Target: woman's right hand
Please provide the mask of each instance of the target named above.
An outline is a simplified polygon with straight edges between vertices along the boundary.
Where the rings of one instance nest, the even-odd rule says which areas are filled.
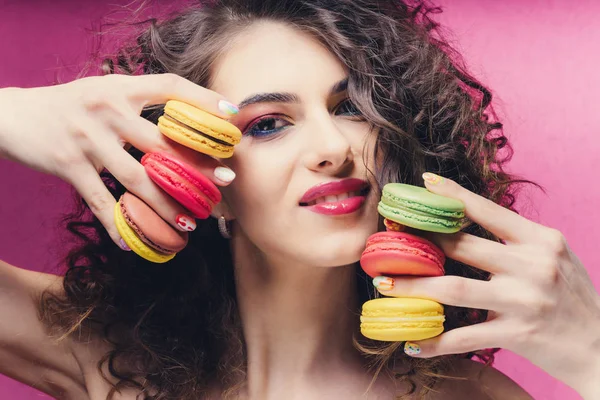
[[[4,111],[0,123],[0,156],[23,164],[40,171],[58,176],[74,186],[106,229],[115,243],[120,246],[120,237],[114,222],[113,211],[116,202],[98,174],[105,167],[131,192],[143,200],[163,218],[177,229],[176,217],[180,214],[191,215],[183,207],[151,181],[141,164],[123,149],[123,142],[130,143],[144,153],[162,151],[173,154],[196,168],[217,185],[224,186],[231,182],[219,180],[215,175],[215,168],[224,166],[215,159],[188,149],[163,136],[156,125],[139,115],[146,105],[162,104],[171,99],[183,101],[225,119],[232,117],[218,108],[224,97],[174,74],[157,74],[140,76],[110,75],[84,78],[60,85],[35,88],[0,88],[0,109]]]

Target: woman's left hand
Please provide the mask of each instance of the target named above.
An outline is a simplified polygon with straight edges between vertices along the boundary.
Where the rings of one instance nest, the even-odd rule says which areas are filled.
[[[427,298],[449,305],[490,310],[488,318],[485,322],[452,330],[434,338],[405,345],[405,352],[414,357],[431,357],[440,355],[465,353],[481,349],[499,347],[510,350],[528,359],[556,378],[571,386],[587,399],[600,394],[600,306],[600,299],[583,265],[569,247],[563,235],[557,230],[540,225],[465,189],[453,181],[445,178],[426,182],[426,186],[431,192],[461,200],[465,204],[467,217],[507,243],[499,243],[461,232],[454,234],[426,234],[427,238],[439,245],[448,257],[491,273],[491,280],[484,281],[455,276],[409,278],[396,276],[392,290],[379,290],[385,296]]]

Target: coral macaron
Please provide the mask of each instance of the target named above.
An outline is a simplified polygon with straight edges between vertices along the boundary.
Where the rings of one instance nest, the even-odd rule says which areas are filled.
[[[215,184],[197,170],[191,166],[166,153],[148,153],[142,157],[141,162],[150,178],[160,187],[199,219],[206,219],[210,214],[214,205],[221,201],[221,194]]]
[[[188,244],[188,233],[179,231],[172,227],[166,222],[147,205],[133,194],[126,192],[117,203],[114,210],[115,223],[118,231],[125,242],[136,254],[149,261],[156,263],[163,263],[171,259]]]
[[[426,239],[404,232],[376,232],[368,238],[365,249],[362,254],[360,260],[361,267],[369,276],[374,277],[382,275],[405,275],[428,276],[440,276],[444,274],[445,255],[436,245]]]

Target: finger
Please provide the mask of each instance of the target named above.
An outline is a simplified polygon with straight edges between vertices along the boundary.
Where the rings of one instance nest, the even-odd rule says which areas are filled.
[[[495,274],[506,273],[517,274],[522,270],[521,259],[514,256],[513,251],[509,246],[473,235],[462,232],[454,234],[446,234],[424,233],[423,236],[430,240],[440,247],[446,256],[452,259],[482,270]]]
[[[130,108],[127,112],[125,112],[117,118],[110,119],[110,125],[119,135],[122,139],[131,144],[136,148],[145,153],[160,152],[165,152],[173,155],[187,164],[191,166],[217,185],[222,186],[226,186],[230,184],[235,176],[232,170],[218,160],[209,156],[187,148],[177,143],[160,133],[158,126],[151,122],[135,114],[135,111],[125,104],[122,106]]]
[[[376,277],[373,281],[374,285],[381,294],[392,297],[406,297],[430,299],[443,304],[462,307],[501,311],[508,311],[520,306],[518,301],[505,293],[504,286],[492,282],[466,278],[457,276],[448,275],[437,277]]]
[[[498,319],[451,330],[431,339],[413,342],[407,342],[404,347],[405,353],[413,357],[423,358],[427,358],[450,354],[462,354],[478,350],[489,348],[501,347],[504,321]]]
[[[541,234],[540,225],[523,217],[512,211],[497,204],[462,187],[452,180],[429,173],[424,173],[423,177],[425,181],[426,188],[432,192],[441,195],[461,200],[465,205],[465,213],[467,217],[498,237],[504,240],[515,243],[522,243],[533,242]]]
[[[123,250],[130,250],[121,237],[114,222],[114,208],[116,201],[111,193],[106,187],[92,164],[85,163],[76,168],[72,168],[67,178],[81,196],[85,201],[92,212],[104,227],[113,241]]]
[[[135,92],[132,97],[136,97],[143,101],[143,106],[150,104],[162,104],[172,99],[176,99],[194,106],[206,111],[212,114],[226,119],[237,114],[239,110],[236,106],[225,99],[225,97],[213,91],[198,85],[180,76],[170,73],[164,74],[155,74],[135,76],[133,78],[137,80],[134,86]]]
[[[115,142],[111,141],[100,141],[96,138],[102,138],[107,133],[97,132],[91,136],[95,142],[93,157],[102,160],[106,169],[122,184],[131,192],[147,204],[167,222],[175,228],[184,231],[194,230],[196,226],[194,217],[182,206],[153,182],[146,173],[145,168]],[[88,121],[87,126],[93,126],[96,121]],[[97,125],[92,129],[102,130],[103,128]]]

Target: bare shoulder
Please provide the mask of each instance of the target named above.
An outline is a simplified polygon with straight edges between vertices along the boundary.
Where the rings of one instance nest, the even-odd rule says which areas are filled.
[[[475,361],[465,359],[454,362],[452,370],[447,372],[448,375],[459,379],[446,379],[438,388],[437,393],[433,394],[431,400],[463,400],[468,397],[471,400],[509,399],[516,400],[533,400],[533,397],[514,381],[502,372],[494,368]]]

